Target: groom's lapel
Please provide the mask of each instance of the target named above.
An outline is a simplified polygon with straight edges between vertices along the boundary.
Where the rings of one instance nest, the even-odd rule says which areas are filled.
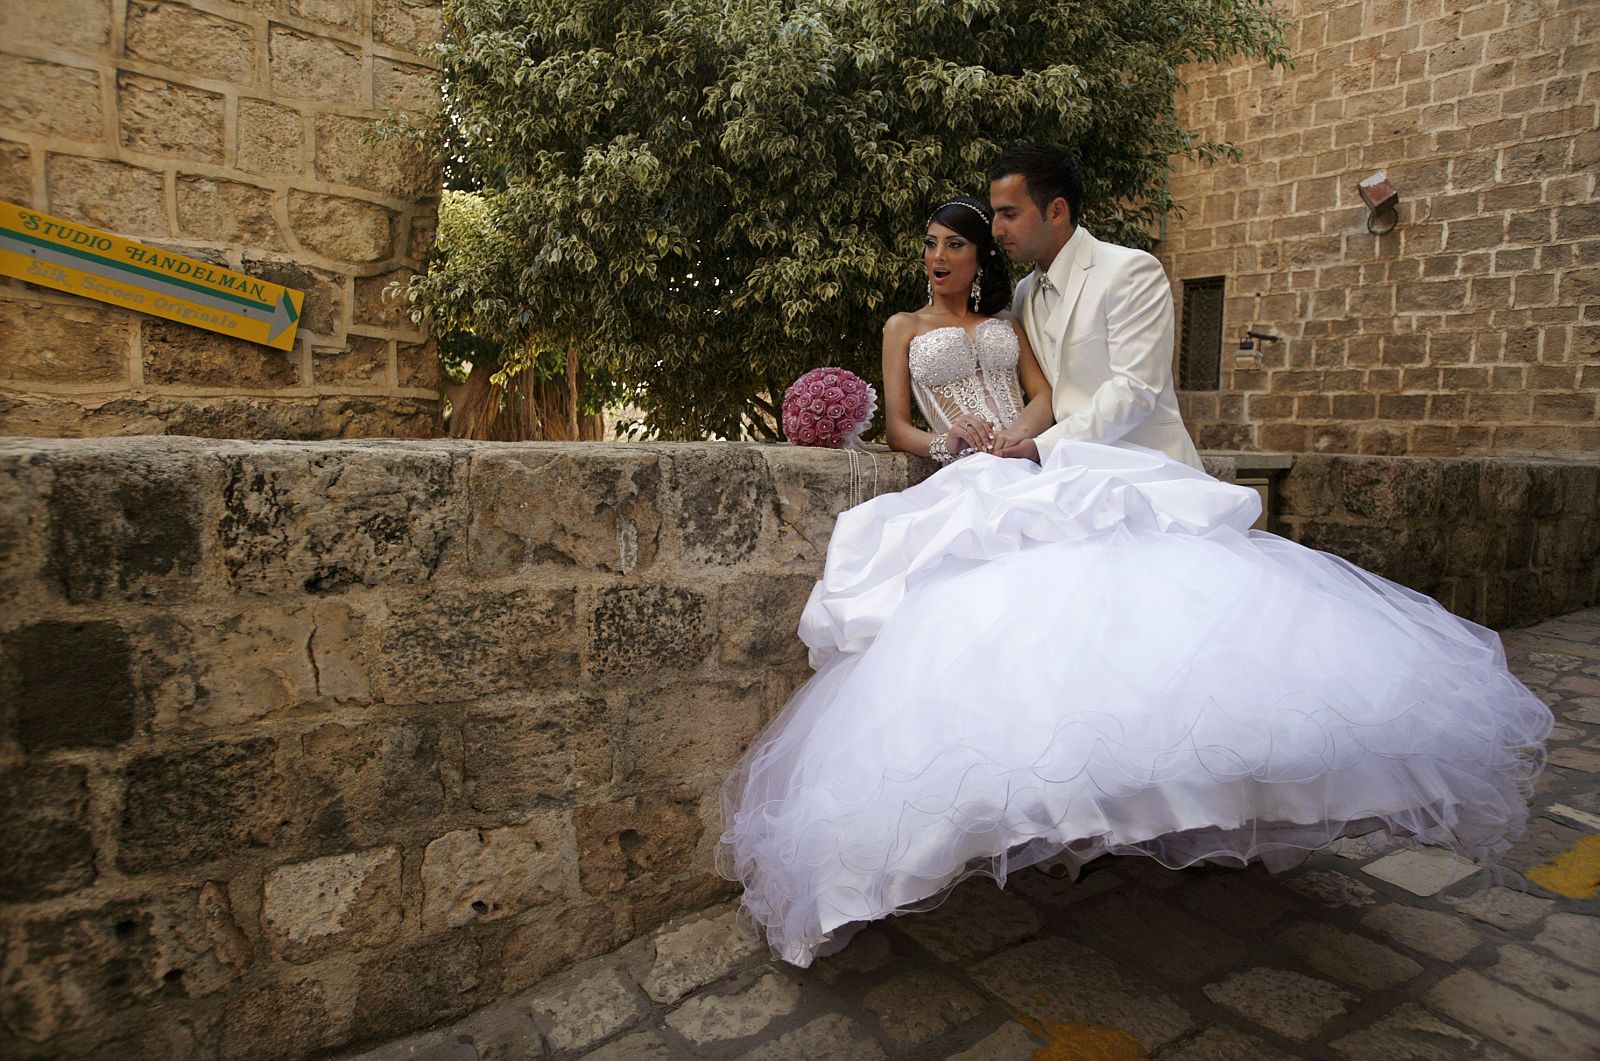
[[[1085,230],[1067,276],[1061,298],[1045,326],[1046,333],[1052,346],[1060,344],[1064,336],[1076,302],[1083,289],[1089,271],[1094,265],[1094,240]]]

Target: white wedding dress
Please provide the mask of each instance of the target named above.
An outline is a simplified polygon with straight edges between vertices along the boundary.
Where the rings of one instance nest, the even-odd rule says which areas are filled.
[[[959,460],[907,491],[870,500],[840,515],[799,629],[816,672],[752,746],[725,787],[719,869],[744,885],[742,917],[779,958],[802,966],[842,945],[859,923],[937,904],[955,883],[978,872],[996,877],[1050,857],[1076,867],[1107,852],[1146,854],[1173,868],[1205,861],[1285,867],[1345,835],[1377,833],[1410,843],[1440,844],[1488,864],[1523,826],[1552,713],[1507,671],[1497,635],[1448,613],[1434,601],[1334,557],[1249,528],[1260,508],[1254,490],[1222,483],[1154,451],[1066,442],[1043,465],[980,454]],[[920,335],[910,349],[914,395],[935,431],[963,410],[1006,424],[1018,414],[1015,336],[997,321]]]

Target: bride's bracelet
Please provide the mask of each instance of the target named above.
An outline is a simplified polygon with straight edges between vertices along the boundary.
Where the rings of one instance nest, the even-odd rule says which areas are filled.
[[[942,465],[947,464],[956,459],[956,455],[952,454],[948,448],[949,433],[933,434],[929,447],[929,457]]]

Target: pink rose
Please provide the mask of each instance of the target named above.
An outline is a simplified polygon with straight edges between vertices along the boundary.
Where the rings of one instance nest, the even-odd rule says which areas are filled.
[[[845,415],[845,409],[841,403],[836,402],[830,404],[827,410],[827,416],[836,422],[841,421]]]
[[[812,399],[808,406],[811,412],[818,414],[822,414],[826,408],[826,404],[819,396]]]
[[[843,390],[837,386],[829,386],[824,389],[823,395],[824,399],[830,403],[836,403],[842,400],[844,396]]]
[[[808,428],[802,428],[799,432],[796,441],[803,445],[809,445],[814,444],[816,440],[816,436],[814,432]]]
[[[834,434],[835,430],[834,426],[830,421],[819,421],[816,427],[816,435],[821,439],[825,440],[829,438]]]

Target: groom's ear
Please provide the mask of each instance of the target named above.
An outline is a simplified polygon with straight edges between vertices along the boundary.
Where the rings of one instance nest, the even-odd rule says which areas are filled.
[[[1075,224],[1075,220],[1071,215],[1070,207],[1065,197],[1057,197],[1050,202],[1047,219],[1052,224],[1060,222],[1069,225]]]

